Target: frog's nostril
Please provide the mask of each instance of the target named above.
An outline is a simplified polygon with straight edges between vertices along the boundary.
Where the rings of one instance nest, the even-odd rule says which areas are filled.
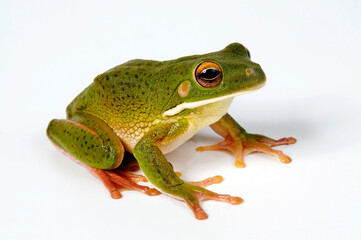
[[[247,68],[246,71],[247,75],[251,75],[255,73],[255,70],[252,68]]]

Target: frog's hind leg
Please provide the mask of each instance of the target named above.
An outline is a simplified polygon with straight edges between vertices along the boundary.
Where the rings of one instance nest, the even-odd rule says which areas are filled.
[[[63,152],[70,157],[86,167],[90,172],[101,180],[110,193],[112,197],[116,199],[121,197],[119,190],[127,189],[140,191],[149,195],[156,195],[158,191],[145,186],[138,185],[136,182],[146,180],[140,176],[129,172],[130,168],[126,169],[119,167],[122,162],[124,154],[124,148],[119,138],[111,128],[104,122],[98,118],[88,113],[77,113],[69,119],[59,120],[55,119],[50,122],[47,130],[47,134],[51,141]]]

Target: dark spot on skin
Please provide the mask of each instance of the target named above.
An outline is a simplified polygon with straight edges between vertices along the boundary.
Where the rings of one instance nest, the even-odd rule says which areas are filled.
[[[87,144],[87,141],[85,141],[85,144]]]
[[[94,148],[94,145],[92,145],[91,148]]]
[[[86,137],[87,136],[83,136],[83,141]]]
[[[127,94],[127,97],[130,98],[130,96],[131,95]]]
[[[77,137],[76,139],[78,142],[79,138],[79,137]]]
[[[142,85],[138,84],[138,88],[141,88],[141,86]]]
[[[106,79],[106,81],[109,81],[109,76],[107,74]]]
[[[83,144],[81,144],[81,148],[83,148]]]
[[[117,77],[119,75],[116,73],[114,73],[114,77]]]
[[[137,79],[138,79],[138,75],[133,76]]]
[[[112,90],[112,93],[115,94],[116,93],[115,90]]]
[[[90,148],[88,145],[87,149],[89,150]]]
[[[125,91],[125,90],[124,86],[121,90],[124,91]]]

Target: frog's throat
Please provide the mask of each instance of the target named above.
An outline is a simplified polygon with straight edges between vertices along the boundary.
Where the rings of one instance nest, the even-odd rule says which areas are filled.
[[[241,95],[248,93],[253,92],[264,86],[264,84],[262,84],[256,87],[243,91],[242,91],[227,95],[214,98],[192,102],[185,102],[178,105],[168,110],[163,113],[163,117],[168,116],[173,116],[179,113],[185,109],[193,109],[202,106],[212,103],[235,97]]]

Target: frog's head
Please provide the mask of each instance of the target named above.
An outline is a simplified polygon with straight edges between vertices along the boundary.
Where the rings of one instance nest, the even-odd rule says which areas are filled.
[[[234,97],[260,88],[265,84],[266,78],[259,64],[255,63],[250,60],[250,53],[244,46],[238,43],[232,43],[224,49],[220,51],[207,54],[185,57],[167,62],[168,68],[173,68],[171,72],[178,72],[175,77],[178,85],[177,90],[173,95],[164,108],[163,116],[172,116],[177,114],[185,109],[191,109],[211,103]]]

